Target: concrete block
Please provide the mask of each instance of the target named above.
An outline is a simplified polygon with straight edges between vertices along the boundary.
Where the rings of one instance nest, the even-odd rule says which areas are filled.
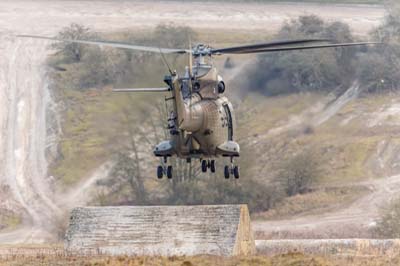
[[[200,206],[130,206],[108,207],[82,207],[74,209],[71,214],[70,224],[66,234],[65,248],[68,252],[84,254],[131,255],[158,255],[163,256],[208,254],[226,256],[255,254],[255,243],[251,227],[248,209],[246,205],[202,205]]]

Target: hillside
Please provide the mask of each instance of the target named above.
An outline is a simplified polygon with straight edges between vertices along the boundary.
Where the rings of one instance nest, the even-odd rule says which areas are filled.
[[[232,58],[236,68],[224,71],[229,94],[234,100],[238,122],[237,137],[244,151],[240,162],[244,176],[240,181],[227,183],[222,177],[220,164],[216,178],[210,176],[200,177],[189,184],[196,188],[184,185],[174,192],[172,184],[164,180],[160,183],[155,177],[155,166],[159,161],[151,156],[152,146],[163,134],[154,134],[151,118],[159,116],[157,107],[164,96],[137,95],[130,97],[112,94],[110,84],[94,85],[78,88],[63,82],[74,82],[80,64],[68,63],[55,66],[47,60],[57,56],[46,41],[18,39],[15,34],[28,34],[54,35],[73,22],[82,24],[105,36],[121,35],[128,30],[146,36],[158,24],[173,22],[192,26],[200,40],[215,46],[267,40],[286,21],[305,12],[326,14],[328,20],[335,18],[348,23],[357,36],[364,35],[381,21],[384,12],[382,7],[370,6],[333,6],[327,9],[318,5],[308,4],[301,8],[289,4],[243,4],[232,4],[228,12],[217,3],[209,3],[205,6],[197,3],[187,3],[177,6],[158,3],[150,12],[144,3],[133,4],[128,1],[123,9],[106,1],[99,1],[89,7],[74,1],[60,9],[59,3],[22,1],[17,13],[9,2],[0,2],[5,18],[1,23],[2,34],[0,70],[1,90],[8,97],[1,97],[0,125],[3,130],[0,144],[3,151],[0,172],[4,186],[0,207],[6,209],[0,228],[7,227],[0,238],[6,242],[46,241],[49,232],[62,234],[66,211],[79,204],[136,204],[138,199],[131,186],[119,186],[118,178],[107,178],[116,158],[132,144],[129,138],[133,128],[140,133],[134,140],[140,144],[139,155],[144,184],[151,198],[157,200],[168,199],[168,204],[176,204],[180,199],[170,195],[183,195],[193,201],[198,200],[195,195],[201,195],[207,200],[220,199],[226,201],[253,200],[253,216],[263,221],[297,216],[309,213],[319,214],[349,206],[370,192],[369,181],[394,174],[398,171],[396,161],[397,145],[396,94],[362,94],[355,84],[336,94],[314,92],[289,94],[271,97],[252,91],[241,91],[232,73],[241,74],[244,62],[255,58]],[[305,149],[318,159],[319,171],[317,180],[303,194],[290,197],[280,195],[278,200],[272,200],[275,178],[285,164]],[[138,61],[130,61],[135,79],[119,81],[112,85],[127,86],[159,85],[165,71],[160,59],[151,59],[151,65],[139,56]],[[202,14],[212,12],[200,22],[189,14],[195,9]],[[103,73],[104,65],[96,65],[83,74]],[[117,51],[104,50],[112,59],[120,57]],[[251,22],[242,14],[244,9],[252,16]],[[222,58],[215,61],[222,69],[225,62]],[[45,17],[41,15],[45,7],[51,16]],[[110,60],[106,66],[121,66]],[[210,190],[212,195],[200,193]],[[130,12],[142,8],[143,12]],[[242,198],[235,197],[238,191]]]

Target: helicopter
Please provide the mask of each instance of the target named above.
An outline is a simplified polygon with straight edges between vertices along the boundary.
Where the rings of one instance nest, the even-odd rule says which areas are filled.
[[[213,56],[228,55],[237,55],[314,49],[359,46],[381,44],[377,42],[336,43],[329,39],[308,39],[284,40],[221,48],[216,48],[203,44],[189,45],[189,49],[178,49],[136,45],[129,43],[106,41],[97,41],[73,39],[63,39],[50,37],[29,35],[18,35],[18,37],[44,39],[53,41],[93,45],[157,53],[161,54],[163,61],[168,68],[169,74],[164,77],[165,87],[155,88],[140,88],[114,89],[113,92],[152,92],[171,93],[170,97],[165,98],[166,102],[172,101],[172,111],[168,114],[167,121],[170,138],[157,144],[153,151],[154,155],[162,159],[163,163],[157,167],[157,178],[161,179],[164,175],[170,180],[173,176],[173,166],[168,164],[168,158],[175,156],[191,163],[192,159],[200,159],[202,172],[216,173],[216,158],[225,157],[230,158],[230,164],[224,166],[224,178],[229,179],[231,175],[237,180],[240,176],[239,167],[234,160],[240,156],[240,146],[235,140],[236,120],[232,104],[224,94],[226,87],[224,80],[211,60]],[[164,56],[166,54],[185,54],[189,56],[189,65],[185,67],[184,75],[179,76],[176,70],[171,70]]]

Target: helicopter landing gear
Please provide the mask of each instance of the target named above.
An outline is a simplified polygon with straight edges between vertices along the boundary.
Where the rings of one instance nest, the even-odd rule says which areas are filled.
[[[235,179],[239,179],[240,175],[239,166],[235,165],[234,164],[233,157],[231,157],[231,164],[229,167],[227,164],[224,168],[224,175],[225,179],[229,179],[231,174],[233,175]]]
[[[224,175],[225,179],[229,179],[230,175],[230,171],[229,166],[226,165],[224,168]]]
[[[239,168],[238,166],[234,166],[233,170],[233,174],[236,179],[239,179],[240,175]]]
[[[164,170],[162,166],[158,166],[157,169],[157,177],[158,179],[162,179],[164,172]]]
[[[211,160],[210,162],[210,166],[209,166],[212,173],[215,173],[216,169],[215,160]]]
[[[173,173],[173,169],[171,165],[167,167],[167,177],[168,179],[172,179]]]
[[[203,173],[207,172],[208,164],[206,160],[202,160],[201,163],[201,169]]]
[[[207,172],[207,169],[210,169],[212,173],[215,173],[216,167],[215,160],[202,160],[201,163],[201,169],[203,173]]]
[[[157,168],[157,177],[158,179],[162,179],[163,176],[166,175],[168,179],[172,179],[173,175],[173,167],[171,165],[167,166],[165,166],[159,165]],[[164,157],[164,164],[168,163],[167,162],[167,157]]]

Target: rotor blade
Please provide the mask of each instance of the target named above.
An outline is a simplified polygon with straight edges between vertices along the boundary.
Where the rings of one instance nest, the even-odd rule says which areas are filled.
[[[117,89],[113,89],[113,92],[161,92],[170,91],[170,88],[162,87],[164,88],[127,88]]]
[[[260,49],[234,52],[226,53],[229,54],[245,54],[258,53],[273,52],[284,51],[299,50],[318,49],[322,48],[343,47],[360,46],[373,45],[377,45],[382,44],[384,43],[376,42],[361,42],[357,43],[348,43],[330,44],[322,45],[302,46],[289,47],[273,48]]]
[[[289,45],[304,44],[322,42],[328,42],[332,40],[326,39],[301,39],[299,40],[288,40],[269,42],[256,44],[230,47],[218,49],[213,49],[212,48],[211,53],[215,54],[216,53],[237,53],[249,50],[261,49],[266,48],[271,48],[279,46]]]
[[[183,49],[178,49],[162,48],[147,46],[140,46],[127,43],[114,42],[108,41],[93,41],[87,40],[65,39],[61,39],[57,38],[40,36],[28,35],[17,35],[17,37],[43,39],[64,42],[83,44],[103,46],[118,48],[134,50],[151,52],[160,53],[173,53],[182,54],[187,53],[190,51]]]

